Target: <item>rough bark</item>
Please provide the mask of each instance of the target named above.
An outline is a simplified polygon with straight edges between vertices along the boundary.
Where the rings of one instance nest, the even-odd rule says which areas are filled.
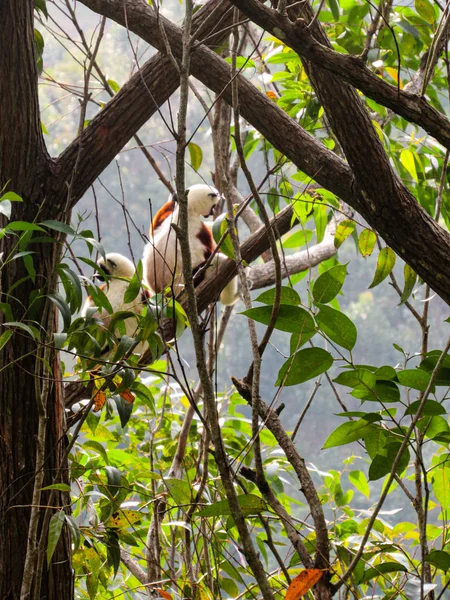
[[[42,381],[49,377],[46,366],[36,355],[44,348],[21,329],[3,325],[10,320],[47,326],[47,331],[41,331],[41,342],[49,342],[57,320],[53,310],[43,298],[52,289],[51,278],[60,254],[58,244],[31,244],[28,249],[34,250],[33,260],[36,271],[36,284],[28,277],[23,261],[19,259],[3,265],[0,271],[0,286],[1,302],[9,304],[12,317],[4,310],[0,316],[1,334],[8,328],[15,332],[0,353],[0,540],[0,599],[19,599],[26,549],[35,469],[38,414],[37,395],[42,389]],[[13,202],[12,219],[32,221],[36,217],[39,203],[43,203],[40,215],[43,219],[58,216],[53,212],[52,198],[44,198],[43,188],[49,173],[49,164],[40,127],[37,91],[37,74],[34,47],[33,22],[34,0],[5,0],[1,7],[3,34],[0,38],[0,190],[5,186],[22,196],[23,203]],[[45,394],[48,416],[46,436],[44,485],[51,483],[54,475],[61,470],[63,482],[67,476],[67,461],[63,460],[64,446],[63,426],[64,412],[61,387],[58,383],[58,366],[55,353],[49,353],[48,358],[56,377]],[[64,530],[50,568],[46,565],[41,587],[32,598],[70,599],[73,595],[73,576],[70,563],[71,551],[69,539]],[[8,234],[0,242],[4,262],[17,248],[17,235]],[[68,497],[58,493],[54,497],[56,507],[68,506]],[[32,292],[37,289],[42,297],[30,307]],[[42,531],[43,509],[38,530],[38,538],[47,535]],[[50,496],[44,493],[41,497],[41,504],[46,505]],[[22,283],[10,294],[11,286],[22,279]]]
[[[326,70],[309,66],[312,81],[329,116],[333,129],[343,146],[351,167],[325,148],[243,78],[239,78],[239,93],[241,113],[263,136],[302,170],[357,210],[385,240],[446,302],[450,304],[450,292],[447,282],[450,277],[450,234],[439,226],[420,206],[414,197],[402,184],[391,168],[379,140],[374,132],[364,108],[353,89]],[[200,44],[194,50],[191,62],[191,73],[214,91],[231,103],[230,68],[221,58]],[[157,26],[155,14],[147,5],[136,0],[128,0],[125,4],[128,28],[164,53],[165,45]],[[124,25],[124,3],[120,0],[82,0],[83,4]],[[174,57],[181,57],[181,29],[163,19],[166,34]],[[236,0],[234,4],[257,21],[259,17],[260,2]],[[327,39],[315,23],[314,34],[321,43],[328,45]]]
[[[70,209],[74,206],[99,175],[131,138],[159,109],[179,87],[179,73],[169,58],[159,53],[146,62],[140,69],[121,89],[118,93],[54,162],[54,177],[52,193],[67,198],[67,185],[73,180],[70,202]],[[232,22],[233,8],[220,0],[212,0],[195,13],[193,21],[194,35],[205,36],[204,25],[208,25],[207,45],[213,47],[222,43],[228,34],[228,28]],[[154,25],[158,28],[155,15]]]

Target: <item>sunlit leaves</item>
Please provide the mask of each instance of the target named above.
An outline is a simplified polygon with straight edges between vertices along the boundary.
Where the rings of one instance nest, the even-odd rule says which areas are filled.
[[[444,454],[440,456],[436,456],[434,460],[433,459],[434,464],[430,474],[431,476],[431,482],[433,491],[438,501],[444,510],[450,508],[450,454]]]
[[[239,495],[237,499],[241,510],[244,516],[259,514],[267,509],[266,505],[263,499],[253,494]],[[201,509],[196,515],[206,517],[218,516],[233,515],[227,500],[223,500]]]
[[[336,248],[339,248],[342,244],[356,229],[356,225],[355,221],[351,220],[344,220],[339,223],[337,227],[334,239],[334,244]]]
[[[188,145],[189,155],[190,155],[191,165],[194,171],[198,171],[202,163],[203,157],[203,153],[201,147],[191,141]]]
[[[407,264],[405,264],[404,269],[404,288],[402,292],[400,300],[400,304],[404,303],[408,300],[415,285],[417,279],[417,275],[413,269]]]
[[[365,497],[370,498],[370,488],[367,479],[365,475],[362,471],[351,471],[348,476],[349,480],[356,489],[362,493]]]
[[[397,375],[399,383],[404,386],[414,389],[422,391],[426,390],[429,384],[431,379],[431,375],[425,371],[421,369],[407,369],[402,371],[398,371]]]
[[[287,360],[282,367],[279,372],[276,385],[283,385],[288,386],[300,384],[313,378],[327,371],[333,365],[333,358],[330,353],[320,348],[309,348],[299,351]]]
[[[403,572],[407,572],[408,569],[402,564],[397,562],[385,562],[383,563],[379,563],[376,567],[372,567],[366,570],[362,579],[361,583],[367,582],[384,574],[388,573]]]
[[[364,229],[359,236],[358,243],[358,247],[363,257],[370,256],[372,253],[376,242],[377,236],[372,230],[368,229]]]
[[[389,247],[385,247],[380,250],[379,256],[377,262],[376,271],[372,282],[368,288],[372,288],[376,286],[380,283],[391,273],[396,261],[396,256],[393,250]]]
[[[434,8],[432,4],[429,0],[415,0],[415,7],[419,15],[428,23],[433,24],[435,21],[435,13]]]

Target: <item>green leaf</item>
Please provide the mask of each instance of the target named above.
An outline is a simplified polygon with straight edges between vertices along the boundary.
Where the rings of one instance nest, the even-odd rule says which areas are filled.
[[[131,279],[129,284],[125,292],[124,297],[124,303],[129,303],[133,302],[138,295],[141,289],[141,285],[140,278],[136,272]]]
[[[120,549],[119,544],[118,537],[116,532],[110,530],[106,541],[107,551],[107,560],[108,566],[112,566],[114,573],[114,578],[116,576],[120,565]]]
[[[349,220],[344,220],[338,224],[334,240],[334,245],[337,250],[347,238],[355,231],[356,225],[355,221]]]
[[[327,223],[327,206],[321,203],[315,205],[313,214],[316,230],[317,243],[320,243],[323,239]]]
[[[71,235],[76,235],[75,230],[69,225],[65,223],[55,220],[46,220],[42,222],[41,221],[40,225],[59,232],[65,233]]]
[[[436,457],[439,462],[431,471],[431,482],[433,490],[437,500],[444,510],[450,508],[450,454],[447,454]]]
[[[120,85],[115,81],[111,79],[108,79],[107,82],[111,89],[115,94],[119,92],[120,90]]]
[[[333,364],[333,358],[330,353],[320,348],[308,348],[297,352],[294,356],[290,357],[280,369],[277,380],[276,385],[281,385],[290,386],[305,382],[327,371]]]
[[[57,294],[48,294],[48,298],[56,305],[60,312],[62,316],[64,325],[64,330],[69,329],[71,324],[71,312],[69,306],[62,297]]]
[[[369,289],[375,287],[385,279],[391,272],[395,264],[396,259],[396,255],[392,249],[388,247],[381,248],[377,262],[376,271],[372,282],[369,287]]]
[[[50,520],[48,532],[47,555],[47,563],[50,568],[50,566],[52,557],[55,550],[61,534],[63,525],[65,521],[65,513],[62,509],[52,515]]]
[[[326,0],[329,5],[335,21],[339,21],[340,16],[339,9],[339,5],[338,0]]]
[[[426,401],[422,411],[422,416],[435,416],[439,415],[446,414],[445,408],[438,402],[430,399]],[[412,403],[405,411],[405,415],[411,415],[416,414],[418,409],[421,403],[420,399]]]
[[[191,487],[188,482],[175,478],[165,478],[164,483],[170,495],[175,501],[179,506],[185,506],[191,504],[192,500],[192,491]]]
[[[363,577],[359,583],[365,583],[373,579],[378,577],[383,574],[394,572],[407,572],[407,568],[400,563],[392,562],[379,563],[376,567],[372,567],[366,570]]]
[[[446,572],[450,569],[450,553],[440,550],[432,550],[425,559],[426,562]]]
[[[70,485],[62,483],[58,483],[56,484],[52,484],[41,488],[41,491],[48,490],[57,490],[65,492],[69,492],[72,490],[71,489]]]
[[[397,376],[399,383],[404,386],[421,391],[425,391],[429,384],[431,378],[431,374],[419,368],[415,369],[409,369],[398,371]],[[433,385],[432,391],[434,391],[434,387]]]
[[[377,238],[376,233],[369,229],[364,229],[361,233],[358,240],[358,247],[362,256],[364,257],[369,256],[372,254]]]
[[[255,68],[256,70],[256,66],[255,62],[247,57],[243,56],[236,56],[236,68],[238,69],[249,68]],[[228,56],[225,60],[228,64],[232,65],[232,58]]]
[[[397,376],[396,370],[392,367],[388,365],[386,365],[377,369],[374,373],[378,380],[392,380],[396,379],[396,374]]]
[[[16,193],[11,191],[6,191],[0,198],[0,202],[2,202],[5,200],[7,200],[11,202],[23,202],[23,201],[22,197],[17,194]]]
[[[333,381],[339,384],[354,388],[364,388],[370,390],[374,389],[377,381],[375,375],[367,369],[361,368],[351,370],[347,370],[340,373]]]
[[[349,480],[356,489],[369,499],[370,497],[370,488],[367,479],[365,475],[362,471],[351,471],[349,474]]]
[[[405,264],[404,269],[404,288],[401,296],[399,305],[404,304],[408,300],[415,285],[417,279],[417,275],[415,271],[407,264]]]
[[[347,272],[347,265],[337,265],[332,267],[320,275],[314,284],[312,292],[313,298],[316,303],[326,304],[335,298],[340,291],[345,280]]]
[[[113,395],[112,398],[116,405],[118,412],[122,428],[124,428],[128,422],[130,418],[133,411],[133,403],[127,402],[119,395]]]
[[[36,224],[23,221],[13,221],[8,224],[5,229],[12,231],[41,231],[41,232],[45,231],[43,228]]]
[[[190,157],[191,165],[194,170],[198,171],[202,163],[203,155],[202,149],[195,143],[191,142],[188,146]]]
[[[40,339],[39,331],[33,326],[28,325],[21,322],[11,321],[9,322],[4,323],[4,326],[12,327],[21,329],[27,332],[33,339],[38,340]]]
[[[46,0],[34,0],[34,4],[36,9],[44,14],[46,18],[48,18],[48,14],[46,6]]]
[[[357,329],[351,320],[343,313],[328,306],[322,305],[319,312],[316,316],[316,320],[321,330],[333,341],[344,348],[350,351],[353,349],[357,339]]]
[[[435,13],[433,5],[427,0],[415,0],[415,7],[419,15],[426,21],[432,25],[435,21]]]
[[[73,552],[75,553],[78,549],[80,545],[81,539],[80,531],[77,523],[74,518],[70,515],[65,514],[65,521],[71,533],[71,539],[73,546]]]
[[[374,426],[368,421],[364,419],[360,419],[357,421],[346,422],[338,426],[328,437],[322,449],[326,449],[348,444],[363,438],[369,428]]]
[[[266,503],[264,501],[261,497],[251,494],[237,496],[237,499],[242,512],[244,516],[259,514],[267,509]],[[223,516],[232,514],[231,510],[229,506],[228,500],[223,500],[201,509],[197,514],[199,516],[203,516],[207,517],[212,516]]]
[[[280,300],[281,304],[297,306],[302,302],[299,295],[293,288],[285,286],[281,286],[281,291]],[[275,298],[276,288],[272,288],[265,291],[256,298],[255,301],[270,305],[273,305]]]
[[[213,237],[217,245],[221,240],[222,236],[228,231],[228,224],[227,213],[222,213],[214,222],[212,227],[212,231]],[[234,260],[234,250],[232,242],[229,234],[227,234],[222,241],[220,247],[220,251],[224,253],[228,257]]]
[[[7,330],[3,332],[0,337],[0,350],[2,350],[12,336],[13,335],[13,331],[11,330]]]
[[[373,459],[369,469],[369,480],[372,481],[379,479],[390,473],[399,450],[401,446],[400,442],[395,441],[387,444],[384,448],[383,454],[377,454]],[[410,454],[407,446],[403,451],[397,468],[396,472],[399,476],[405,471],[409,463]]]
[[[116,496],[120,490],[122,474],[120,470],[116,468],[108,465],[105,469],[107,477],[107,482],[108,490],[112,497]]]
[[[304,229],[299,231],[295,232],[285,239],[282,244],[283,248],[287,248],[289,249],[294,248],[298,248],[310,242],[313,236],[313,232],[308,229]]]
[[[275,328],[279,330],[292,333],[315,332],[315,326],[314,321],[310,314],[303,308],[296,306],[282,304],[280,306],[275,325]],[[249,318],[267,325],[270,320],[272,312],[272,306],[260,306],[244,311],[241,313]]]
[[[400,161],[404,167],[408,172],[414,181],[418,182],[418,177],[414,157],[414,155],[412,151],[408,149],[403,149],[400,154]],[[433,19],[434,17],[434,11],[432,8],[433,12]],[[423,0],[418,0],[421,1]]]

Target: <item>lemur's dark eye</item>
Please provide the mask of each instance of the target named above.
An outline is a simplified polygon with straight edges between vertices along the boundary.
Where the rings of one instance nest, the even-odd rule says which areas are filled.
[[[116,268],[117,266],[117,265],[114,261],[110,260],[108,260],[108,264],[111,265],[112,268]],[[103,267],[103,271],[105,271],[105,273],[110,274],[105,267]]]
[[[208,193],[208,197],[209,196],[214,198],[218,196],[218,194],[214,192],[210,192],[212,193]]]

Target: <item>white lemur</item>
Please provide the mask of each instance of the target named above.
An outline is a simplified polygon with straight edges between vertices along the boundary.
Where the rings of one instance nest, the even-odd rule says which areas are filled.
[[[132,302],[124,303],[124,295],[129,285],[129,280],[135,275],[135,268],[132,262],[120,253],[109,253],[99,259],[97,263],[101,272],[94,277],[100,280],[105,280],[104,275],[108,276],[108,282],[100,286],[100,288],[106,296],[112,308],[114,313],[121,311],[132,312],[136,314],[141,314],[145,302],[150,295],[146,290],[142,290]],[[137,326],[137,319],[130,317],[124,320],[126,333],[130,337],[135,337]],[[108,314],[106,310],[100,308],[93,314],[100,318],[107,329],[111,323],[112,315]],[[87,296],[81,311],[81,317],[86,317],[90,308],[97,308],[91,296]],[[133,351],[135,353],[141,353],[144,349],[143,343],[137,345]]]
[[[175,230],[171,224],[178,224],[179,212],[176,194],[172,194],[167,202],[155,215],[150,230],[150,241],[145,247],[143,259],[144,273],[144,279],[149,288],[156,293],[161,293],[167,286],[173,286],[176,293],[183,283],[181,253]],[[202,219],[211,216],[216,205],[221,198],[218,190],[211,186],[203,184],[192,185],[188,190],[188,227],[193,273],[198,272],[212,254],[216,246],[211,231]],[[236,277],[232,279],[222,291],[220,298],[223,304],[233,305],[238,298]],[[206,273],[202,273],[200,278],[194,279],[194,284],[198,285],[205,276],[210,277],[222,260],[226,260],[226,256],[218,251]]]

